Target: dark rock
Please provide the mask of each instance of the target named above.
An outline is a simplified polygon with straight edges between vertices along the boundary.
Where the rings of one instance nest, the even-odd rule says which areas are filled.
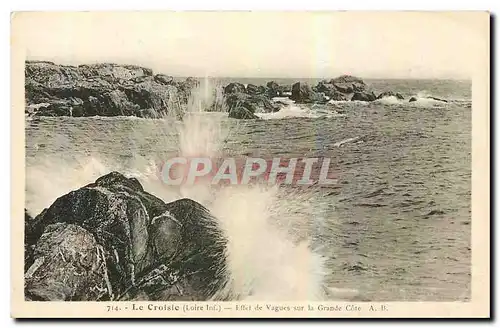
[[[257,86],[253,84],[248,84],[246,88],[246,93],[250,94],[251,95],[256,95],[261,93],[262,89],[261,89]]]
[[[304,103],[323,102],[325,101],[324,96],[314,91],[310,85],[302,82],[298,82],[292,85],[292,94],[289,98],[299,103]]]
[[[244,93],[245,91],[245,87],[243,84],[234,82],[233,83],[229,83],[224,89],[224,94],[239,93]]]
[[[351,101],[355,101],[355,100],[359,101],[363,101],[370,102],[376,100],[377,98],[373,92],[357,92],[352,96]]]
[[[180,99],[177,87],[172,85],[164,85],[156,83],[152,78],[141,83],[134,84],[131,86],[126,86],[121,88],[123,95],[128,100],[124,99],[120,100],[128,105],[127,100],[132,103],[138,105],[140,109],[146,109],[150,108],[159,111],[164,111],[175,103]],[[109,94],[107,94],[107,99],[110,99]],[[120,101],[118,96],[116,101]],[[128,106],[124,108],[124,110],[128,109]],[[124,115],[120,113],[119,115]]]
[[[229,110],[229,116],[230,118],[243,119],[258,119],[259,117],[255,115],[252,111],[247,108],[239,106],[233,108]]]
[[[341,76],[330,80],[330,84],[332,84],[336,87],[339,92],[346,93],[361,92],[365,90],[366,89],[366,85],[364,81],[360,78],[348,75],[343,75]]]
[[[431,96],[423,97],[426,99],[431,99],[433,100],[447,103],[448,101],[444,99]],[[409,100],[409,102],[413,102],[418,100],[419,99],[415,97],[411,97]]]
[[[154,78],[154,81],[158,83],[168,85],[173,84],[174,81],[172,76],[168,76],[163,74],[156,74]],[[141,82],[143,81],[139,81],[137,82]]]
[[[81,301],[110,300],[112,291],[107,274],[106,261],[103,250],[92,235],[85,229],[76,225],[63,223],[48,225],[34,247],[34,262],[25,273],[25,295],[28,300],[39,301]]]
[[[347,101],[348,99],[346,95],[339,92],[335,92],[337,93],[330,94],[330,100],[337,101]]]
[[[343,100],[347,100],[347,98],[344,94],[340,93],[334,85],[330,83],[326,83],[323,81],[317,84],[313,89],[317,92],[321,92],[323,93],[332,100],[339,101]]]
[[[225,96],[225,101],[227,109],[229,113],[229,117],[236,118],[252,119],[258,117],[253,113],[260,112],[274,112],[279,111],[281,107],[271,101],[264,95],[250,95],[243,93],[231,93]]]
[[[292,86],[290,85],[280,85],[279,88],[281,92],[281,96],[282,95],[286,92],[291,92],[292,90]]]
[[[267,112],[265,113],[271,112],[275,112],[279,111],[281,107],[277,104],[266,97],[262,95],[256,95],[252,97],[251,96],[250,101],[255,104],[256,107],[262,111]]]
[[[32,216],[28,213],[26,209],[24,211],[24,233],[25,237],[24,244],[24,252],[25,266],[24,270],[26,271],[33,262],[33,247],[32,245],[28,245],[26,237],[26,232],[29,231],[31,225],[33,220]]]
[[[395,97],[399,100],[403,100],[405,98],[399,93],[395,93],[392,91],[388,91],[381,93],[377,98],[377,99],[381,99],[387,97]]]
[[[430,96],[426,98],[431,99],[442,102],[448,102],[447,100],[431,96]]]
[[[163,112],[159,112],[153,109],[140,109],[140,113],[138,116],[143,118],[147,118],[156,119],[164,117],[164,113]]]
[[[264,95],[268,94],[269,91],[267,87],[262,85],[258,86],[258,94]]]
[[[277,82],[273,81],[269,81],[266,85],[267,87],[268,97],[271,98],[280,96],[281,93],[279,84]]]
[[[237,108],[237,107],[241,107],[246,109],[252,113],[255,113],[257,109],[255,104],[252,100],[252,96],[240,92],[238,93],[231,93],[225,96],[225,100],[228,111],[231,112],[231,110]]]
[[[198,81],[189,78],[184,81],[174,82],[170,77],[160,74],[153,76],[152,70],[132,65],[103,64],[72,66],[56,65],[49,62],[37,62],[27,61],[25,68],[25,88],[27,112],[40,116],[140,116],[145,109],[152,109],[159,112],[166,112],[173,106],[179,106],[179,103],[187,103],[192,89],[198,85]]]
[[[207,300],[221,290],[226,282],[223,274],[225,262],[224,252],[225,242],[216,221],[202,205],[187,199],[183,199],[167,204],[144,190],[138,180],[125,177],[115,171],[98,179],[93,183],[60,197],[48,208],[32,220],[25,220],[25,248],[30,249],[33,255],[26,267],[26,297],[33,300],[131,300],[135,299],[162,300],[188,299],[193,300]]]
[[[146,68],[135,65],[120,65],[112,63],[104,63],[100,64],[84,65],[79,65],[78,68],[81,73],[84,77],[89,78],[95,77],[102,78],[107,76],[111,78],[110,81],[123,80],[127,80],[139,77],[150,77],[154,74],[151,69]]]
[[[188,77],[183,81],[179,81],[175,83],[175,86],[178,90],[178,98],[182,103],[186,104],[188,101],[193,89],[199,87],[200,83],[198,80],[192,77]]]

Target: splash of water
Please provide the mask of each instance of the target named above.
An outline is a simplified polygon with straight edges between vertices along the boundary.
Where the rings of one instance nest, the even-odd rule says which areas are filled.
[[[163,185],[157,175],[155,159],[138,155],[126,165],[107,159],[103,159],[98,156],[61,164],[57,158],[27,167],[27,206],[32,214],[36,214],[49,205],[59,196],[93,181],[103,174],[116,170],[138,178],[146,190],[168,202],[185,197],[191,198],[203,204],[218,218],[228,242],[227,251],[227,263],[228,285],[220,293],[242,300],[290,301],[295,300],[320,300],[327,297],[325,258],[313,249],[311,226],[318,226],[309,199],[315,195],[307,191],[296,193],[282,190],[276,186],[258,185],[226,186],[214,186],[209,183],[192,186],[175,187]],[[172,111],[160,120],[169,121],[182,110],[182,121],[176,121],[177,134],[173,135],[159,123],[155,131],[148,131],[148,137],[151,133],[168,144],[176,143],[176,153],[183,156],[198,156],[211,157],[218,156],[224,148],[224,141],[232,131],[224,128],[220,114],[207,115],[206,110],[219,101],[220,94],[209,86],[202,84],[193,94],[188,106]],[[131,137],[141,138],[141,130],[132,130]],[[169,156],[167,152],[160,156]]]

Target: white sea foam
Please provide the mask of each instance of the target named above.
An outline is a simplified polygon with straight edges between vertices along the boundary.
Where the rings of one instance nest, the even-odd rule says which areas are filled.
[[[388,97],[384,97],[380,99],[375,100],[374,102],[387,105],[402,105],[400,104],[408,103],[408,99],[404,100],[398,99],[398,98],[394,96],[390,96]]]
[[[256,113],[256,115],[261,118],[266,120],[273,119],[278,119],[298,117],[309,118],[332,117],[340,117],[344,115],[332,110],[324,110],[317,108],[314,106],[308,107],[296,105],[292,103],[284,107],[280,110],[276,112],[268,113]]]

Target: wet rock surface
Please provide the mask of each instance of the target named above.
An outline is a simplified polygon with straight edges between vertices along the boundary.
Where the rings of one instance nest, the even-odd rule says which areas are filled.
[[[117,172],[113,172],[98,179],[93,183],[60,197],[48,208],[34,218],[25,215],[25,293],[27,300],[64,301],[129,300],[139,299],[148,300],[208,300],[223,288],[226,282],[223,274],[225,265],[225,238],[211,214],[200,204],[189,199],[183,199],[167,203],[144,191],[140,183],[135,179],[126,177]]]
[[[192,89],[200,83],[191,77],[183,81],[175,81],[172,77],[162,74],[154,75],[151,69],[133,65],[99,64],[74,66],[62,65],[44,61],[26,61],[25,68],[26,113],[36,116],[71,116],[75,117],[90,116],[141,116],[144,110],[152,110],[162,113],[167,113],[173,106],[187,102]]]

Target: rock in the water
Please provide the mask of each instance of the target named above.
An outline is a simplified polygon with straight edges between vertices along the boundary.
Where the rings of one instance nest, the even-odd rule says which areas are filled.
[[[226,94],[237,93],[244,93],[245,91],[245,87],[243,84],[234,82],[233,83],[229,83],[224,89],[224,93]]]
[[[247,109],[249,112],[254,113],[256,112],[256,104],[251,101],[252,97],[244,93],[239,92],[241,93],[231,93],[225,96],[225,101],[229,112],[230,112],[234,109],[240,107]]]
[[[255,95],[260,94],[261,89],[257,86],[253,84],[248,84],[246,88],[246,93],[248,93],[250,95]]]
[[[258,94],[265,95],[269,94],[268,93],[268,88],[265,86],[262,85],[258,86]]]
[[[224,253],[225,241],[217,222],[203,206],[186,198],[167,204],[145,191],[136,179],[125,177],[115,171],[98,179],[93,183],[60,197],[47,209],[26,224],[25,247],[33,254],[26,265],[27,297],[31,299],[58,300],[62,299],[81,300],[130,300],[134,299],[163,300],[187,299],[192,300],[208,300],[226,284],[224,273],[225,257]],[[55,257],[60,240],[68,240],[60,259]],[[91,266],[80,257],[85,255],[93,261]],[[83,267],[87,268],[86,274],[80,274]],[[74,258],[69,256],[78,250]]]
[[[274,81],[270,81],[266,84],[267,88],[268,96],[270,98],[277,97],[281,95],[280,87],[279,84]]]
[[[373,92],[357,92],[352,96],[351,101],[355,101],[355,100],[359,101],[363,101],[370,102],[376,100],[377,98]]]
[[[347,96],[339,92],[331,94],[330,95],[330,100],[337,101],[346,101],[348,100]]]
[[[173,84],[173,80],[174,81],[172,76],[168,76],[163,74],[156,74],[154,78],[154,81],[158,83],[167,85],[172,84]]]
[[[444,99],[431,96],[430,96],[426,98],[442,102],[448,102],[448,101]]]
[[[447,103],[449,101],[445,99],[444,99],[431,96],[427,96],[427,97],[422,98],[425,99],[429,99],[441,102],[443,102]],[[418,100],[418,98],[416,97],[411,97],[409,100],[409,102],[414,102]]]
[[[243,93],[231,93],[225,96],[225,102],[229,113],[229,117],[233,118],[246,119],[252,119],[259,118],[254,114],[257,112],[274,112],[279,111],[281,107],[277,104],[274,103],[265,96],[260,94],[256,95],[251,95]]]
[[[355,92],[361,92],[366,89],[366,85],[364,81],[360,78],[354,76],[346,75],[341,76],[330,80],[330,83],[334,85],[337,90],[342,93],[347,93],[347,94]]]
[[[376,98],[378,99],[382,99],[388,97],[394,97],[399,100],[403,100],[405,98],[399,93],[395,93],[392,91],[387,91],[382,93]]]
[[[324,96],[319,93],[315,92],[309,84],[301,82],[297,82],[292,85],[292,94],[290,98],[291,99],[299,103],[304,103],[325,102]]]
[[[229,116],[230,118],[241,119],[258,119],[259,117],[252,112],[252,111],[247,108],[240,106],[233,108],[229,110]]]
[[[321,92],[325,94],[325,96],[329,97],[330,100],[339,101],[343,101],[347,100],[347,98],[344,94],[340,93],[337,89],[333,84],[322,81],[317,84],[313,89],[313,90],[317,92]]]
[[[27,61],[25,68],[26,111],[30,113],[32,107],[42,103],[33,114],[39,116],[140,116],[143,110],[150,109],[160,112],[166,112],[171,107],[181,102],[186,103],[191,91],[199,83],[191,79],[174,83],[169,76],[159,74],[153,77],[153,72],[149,69],[132,65],[102,64],[71,66],[59,65],[49,62]]]

